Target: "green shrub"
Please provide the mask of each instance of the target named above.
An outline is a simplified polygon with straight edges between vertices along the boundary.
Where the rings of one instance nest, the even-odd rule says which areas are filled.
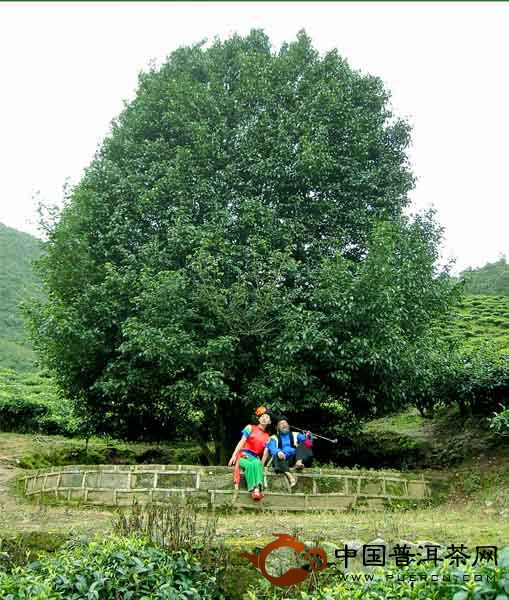
[[[490,429],[497,433],[501,435],[509,435],[509,409],[504,406],[505,405],[500,405],[502,409],[500,412],[494,412],[494,416],[489,419],[489,423]]]
[[[455,362],[451,375],[456,392],[455,400],[459,405],[463,414],[467,413],[488,416],[501,401],[509,398],[509,357],[498,354],[492,347],[486,346],[474,352],[460,356]]]
[[[458,405],[461,416],[472,415],[487,416],[493,413],[494,408],[509,399],[509,356],[501,353],[491,344],[486,344],[473,350],[466,351],[448,350],[440,347],[424,359],[423,364],[415,374],[413,386],[409,393],[409,398],[423,415],[432,415],[435,409],[440,406]]]
[[[160,504],[149,503],[141,505],[135,503],[130,511],[119,510],[113,522],[113,530],[115,534],[125,536],[140,535],[171,552],[184,549],[191,553],[199,562],[204,570],[216,580],[216,599],[225,599],[240,600],[250,584],[257,580],[258,574],[245,560],[238,556],[238,548],[231,550],[220,541],[217,533],[218,515],[200,514],[196,505],[191,499],[184,503],[177,501]]]
[[[52,379],[40,373],[18,373],[9,369],[0,369],[0,430],[23,433],[37,433],[69,435],[75,434],[79,429],[79,419],[74,415],[71,403],[60,395]]]
[[[170,552],[152,545],[145,539],[136,536],[124,537],[109,536],[101,540],[77,540],[70,542],[52,556],[45,557],[24,567],[15,567],[11,573],[0,572],[0,597],[4,600],[104,600],[135,599],[157,600],[172,599],[207,600],[217,598],[215,577],[204,570],[198,560],[186,550]]]
[[[493,345],[498,352],[509,351],[509,336],[507,332],[509,325],[509,296],[466,295],[447,318],[437,324],[437,338],[456,341],[462,351],[469,351],[478,349],[487,343]]]
[[[201,449],[195,444],[189,444],[180,442],[173,447],[158,446],[153,448],[150,448],[136,455],[136,462],[143,464],[200,464]]]
[[[207,516],[203,524],[199,526],[197,509],[192,502],[183,503],[177,500],[166,504],[149,503],[141,505],[135,502],[130,511],[118,511],[113,523],[113,530],[116,534],[127,537],[132,534],[141,535],[160,545],[172,550],[184,548],[191,549],[199,548],[202,556],[215,542],[217,523],[217,516]]]
[[[338,465],[351,467],[355,466],[367,468],[389,468],[404,469],[414,467],[425,462],[429,449],[427,444],[422,440],[392,431],[367,431],[360,432],[348,440],[344,439],[333,448],[327,448],[327,453],[331,461]]]
[[[17,566],[24,565],[37,559],[40,554],[54,552],[64,544],[69,538],[69,534],[41,531],[30,531],[28,532],[20,532],[16,534],[0,538],[0,569],[9,571]]]
[[[30,469],[37,469],[55,466],[61,466],[77,464],[200,464],[200,447],[186,443],[176,442],[174,447],[158,446],[147,449],[139,449],[117,440],[110,440],[106,446],[90,443],[87,448],[82,444],[72,444],[64,446],[50,447],[42,451],[29,453],[22,457],[19,464],[21,468]]]
[[[38,452],[26,455],[21,458],[19,463],[22,468],[29,469],[35,469],[44,468],[52,466],[60,466],[76,464],[136,464],[135,454],[135,450],[121,446],[114,446],[100,447],[90,446],[86,449],[83,444],[74,446],[57,447],[51,448],[44,452]]]
[[[38,431],[39,427],[39,421],[42,417],[46,417],[49,411],[48,407],[27,399],[18,397],[13,397],[8,399],[0,398],[0,429],[4,431],[16,431],[22,433]]]
[[[261,578],[256,586],[252,586],[246,596],[246,600],[276,600],[282,598],[291,598],[295,600],[381,600],[389,599],[402,600],[507,600],[509,591],[509,548],[505,548],[498,554],[498,567],[492,563],[483,563],[475,567],[471,566],[470,562],[458,568],[450,565],[447,560],[438,567],[424,564],[400,568],[375,568],[368,573],[373,576],[373,581],[366,581],[362,578],[358,581],[353,581],[351,576],[345,581],[341,581],[339,570],[335,571],[332,566],[328,567],[313,580],[309,579],[303,583],[301,589],[277,588]],[[475,581],[473,576],[481,576],[481,580]],[[468,580],[464,582],[463,576],[468,576]],[[392,578],[387,578],[387,574],[393,574]],[[432,575],[437,580],[431,580]]]

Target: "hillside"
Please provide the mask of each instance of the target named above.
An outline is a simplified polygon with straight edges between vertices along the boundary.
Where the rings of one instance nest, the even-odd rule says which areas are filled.
[[[32,261],[38,257],[40,253],[39,241],[35,237],[8,227],[0,223],[0,263],[2,267],[0,274],[0,367],[10,368],[20,371],[30,370],[33,365],[34,355],[26,336],[22,316],[19,310],[19,302],[27,297],[40,294],[37,277],[32,268]]]
[[[509,266],[504,255],[499,260],[493,263],[489,263],[476,269],[469,268],[465,270],[460,274],[460,279],[465,280],[465,291],[470,294],[481,294],[504,295],[509,296]]]
[[[448,323],[441,326],[441,334],[448,339],[458,341],[463,349],[468,350],[477,348],[487,342],[494,344],[498,350],[504,353],[509,353],[509,296],[504,296],[473,294],[467,294],[455,310]]]

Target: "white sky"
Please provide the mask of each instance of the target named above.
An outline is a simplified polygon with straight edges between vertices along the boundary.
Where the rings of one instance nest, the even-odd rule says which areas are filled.
[[[333,3],[327,2],[239,3],[57,3],[0,3],[0,223],[37,234],[35,192],[48,203],[59,203],[65,179],[76,182],[109,128],[110,121],[122,110],[122,101],[133,97],[138,73],[154,58],[160,63],[174,48],[218,35],[223,38],[235,32],[246,34],[252,27],[264,28],[277,49],[283,41],[292,41],[299,29],[305,28],[320,52],[336,47],[354,68],[382,77],[391,91],[395,113],[408,118],[414,127],[411,160],[418,182],[412,196],[414,210],[433,204],[446,231],[445,257],[457,256],[456,270],[497,260],[501,253],[509,254],[509,211],[507,173],[509,134],[509,3]]]

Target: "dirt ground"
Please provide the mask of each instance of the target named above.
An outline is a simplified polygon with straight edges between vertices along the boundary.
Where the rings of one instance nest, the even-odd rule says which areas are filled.
[[[92,510],[88,509],[84,510],[62,506],[50,506],[43,504],[38,504],[13,494],[8,483],[24,471],[15,465],[18,459],[37,442],[34,437],[14,434],[0,433],[0,536],[7,535],[22,531],[71,532],[80,533],[98,531],[106,529],[110,526],[112,513],[108,511]]]

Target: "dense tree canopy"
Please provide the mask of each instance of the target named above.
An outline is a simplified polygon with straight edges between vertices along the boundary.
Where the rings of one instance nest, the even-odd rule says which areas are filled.
[[[334,50],[320,57],[305,32],[275,53],[265,33],[254,29],[249,35],[178,49],[162,66],[141,74],[136,98],[126,106],[79,184],[71,191],[59,218],[48,229],[47,253],[40,266],[50,300],[30,309],[36,347],[66,392],[95,420],[95,427],[122,435],[167,437],[186,432],[216,439],[221,460],[255,405],[272,400],[289,412],[343,423],[400,405],[405,399],[405,387],[432,317],[446,309],[450,294],[447,273],[436,268],[441,231],[429,213],[413,219],[403,216],[413,182],[406,155],[410,138],[408,125],[391,114],[388,93],[380,79],[354,71]]]

